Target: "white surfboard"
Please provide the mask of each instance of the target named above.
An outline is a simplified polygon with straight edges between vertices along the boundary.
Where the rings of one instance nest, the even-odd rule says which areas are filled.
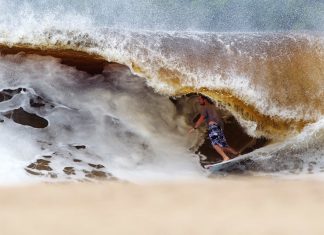
[[[204,166],[204,168],[210,170],[208,171],[214,172],[218,171],[224,168],[229,166],[229,165],[237,163],[248,158],[250,156],[246,155],[242,155],[240,156],[230,160],[221,162],[219,163],[207,165]]]

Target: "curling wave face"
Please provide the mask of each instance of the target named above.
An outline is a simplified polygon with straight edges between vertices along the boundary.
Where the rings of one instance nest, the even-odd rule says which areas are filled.
[[[321,158],[323,149],[322,141],[318,141],[318,134],[314,135],[307,132],[308,128],[317,128],[316,132],[321,136],[323,132],[322,122],[324,109],[322,100],[324,96],[324,69],[323,36],[313,34],[283,33],[215,33],[127,31],[107,29],[75,31],[47,29],[46,30],[20,35],[16,33],[2,32],[0,39],[2,54],[14,54],[20,51],[36,54],[47,55],[62,58],[62,63],[69,63],[67,57],[100,63],[99,69],[109,62],[128,66],[133,74],[145,78],[145,83],[160,95],[175,96],[180,96],[197,92],[205,94],[215,100],[233,115],[248,134],[254,137],[264,136],[272,140],[274,144],[260,150],[253,153],[252,156],[259,156],[260,161],[277,156],[286,159],[295,151],[299,157],[306,158],[311,151],[314,156]],[[180,138],[172,142],[182,147]],[[305,147],[304,143],[312,143],[311,150]],[[138,93],[146,94],[148,90],[144,90]],[[166,104],[156,105],[161,109]],[[265,170],[261,166],[260,171]],[[140,155],[145,155],[144,151]]]
[[[174,96],[197,92],[203,93],[218,101],[230,110],[252,136],[265,136],[272,139],[290,135],[300,131],[306,124],[316,122],[323,114],[324,109],[321,101],[323,96],[323,70],[324,66],[323,51],[323,37],[299,34],[278,34],[270,33],[240,34],[192,33],[140,32],[105,30],[83,33],[50,30],[44,33],[35,35],[31,34],[22,38],[9,37],[2,37],[0,41],[4,47],[13,46],[36,49],[38,52],[52,50],[73,50],[69,53],[85,52],[91,57],[126,65],[136,74],[147,79],[147,84],[160,94]]]

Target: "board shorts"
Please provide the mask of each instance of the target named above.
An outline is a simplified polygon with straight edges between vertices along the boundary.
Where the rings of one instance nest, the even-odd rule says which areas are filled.
[[[208,126],[208,132],[209,138],[213,146],[214,145],[218,145],[222,147],[229,147],[229,145],[228,145],[223,131],[221,127],[217,124],[212,124]]]

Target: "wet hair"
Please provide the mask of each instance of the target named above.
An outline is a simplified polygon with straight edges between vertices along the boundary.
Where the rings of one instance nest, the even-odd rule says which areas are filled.
[[[205,100],[210,104],[214,104],[214,103],[210,98],[205,96],[201,94],[198,95],[203,98]]]

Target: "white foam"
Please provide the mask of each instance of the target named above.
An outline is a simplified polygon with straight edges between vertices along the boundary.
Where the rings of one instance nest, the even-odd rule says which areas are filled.
[[[297,106],[283,105],[272,98],[271,94],[273,87],[267,87],[266,82],[255,84],[248,75],[240,74],[236,71],[235,64],[231,65],[224,75],[216,55],[214,61],[212,55],[206,55],[211,49],[225,54],[219,58],[230,59],[230,53],[226,52],[227,46],[235,42],[240,55],[258,57],[265,60],[269,56],[257,48],[246,48],[255,40],[260,40],[261,34],[248,33],[235,35],[231,34],[184,32],[168,32],[130,31],[110,29],[102,29],[91,27],[91,23],[82,23],[82,27],[70,27],[61,22],[62,18],[59,22],[49,20],[49,24],[39,27],[27,21],[27,26],[16,26],[20,29],[11,31],[5,28],[5,32],[0,37],[0,42],[7,43],[28,43],[38,45],[47,44],[54,45],[58,44],[82,49],[91,53],[94,52],[103,56],[108,60],[127,65],[132,69],[133,65],[139,66],[142,71],[131,71],[136,74],[148,78],[147,83],[159,93],[167,95],[173,95],[179,87],[175,86],[167,80],[161,80],[160,69],[172,71],[179,74],[182,87],[193,87],[198,89],[204,87],[217,90],[222,89],[231,91],[236,97],[253,106],[260,112],[269,116],[278,116],[285,119],[308,120],[316,120],[322,115],[320,111],[307,104],[301,104]],[[319,41],[318,37],[300,34],[289,34],[282,37],[272,35],[273,44],[279,44],[283,38],[301,38],[309,41],[309,45]],[[308,94],[309,100],[316,99],[324,94],[320,89],[312,94]],[[319,83],[317,87],[321,86],[321,80],[314,78],[311,83]],[[79,18],[76,14],[75,19],[65,20],[69,22],[76,22]],[[215,49],[215,39],[221,49]],[[40,21],[36,16],[35,21]]]
[[[173,104],[167,98],[155,94],[145,86],[143,81],[127,75],[106,81],[105,75],[92,78],[84,73],[58,63],[56,59],[30,56],[15,63],[14,56],[1,57],[0,64],[0,77],[2,89],[23,87],[27,89],[26,93],[37,94],[55,107],[46,106],[40,109],[29,107],[29,95],[19,94],[7,102],[12,102],[28,111],[40,114],[49,121],[49,126],[43,129],[36,129],[18,124],[9,119],[5,118],[0,135],[0,140],[2,161],[0,175],[0,183],[22,181],[30,178],[24,170],[27,165],[44,155],[53,155],[51,166],[59,179],[64,177],[63,168],[71,165],[76,168],[77,178],[81,175],[83,169],[89,170],[86,162],[106,165],[106,170],[118,178],[135,181],[144,180],[197,177],[203,176],[198,158],[187,149],[197,140],[187,135],[188,127],[182,118],[177,114]],[[87,146],[85,150],[78,150],[72,147],[75,144]],[[73,157],[83,160],[82,164],[73,163]],[[19,103],[14,101],[16,97],[22,99]],[[7,72],[14,69],[13,73]]]

